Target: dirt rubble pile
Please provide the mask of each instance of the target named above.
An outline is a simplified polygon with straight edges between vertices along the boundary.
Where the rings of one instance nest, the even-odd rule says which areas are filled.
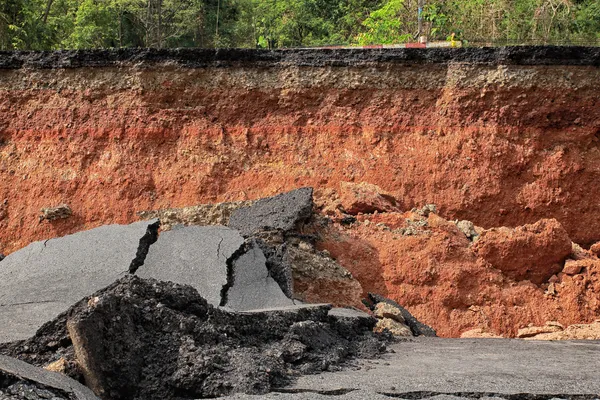
[[[530,326],[542,326],[548,321],[558,321],[565,326],[594,323],[600,314],[600,261],[597,254],[572,242],[564,228],[557,220],[547,219],[514,228],[505,227],[484,229],[468,221],[450,221],[440,216],[435,205],[431,204],[405,212],[377,210],[384,197],[389,205],[401,203],[375,184],[340,184],[339,190],[329,190],[326,197],[317,197],[315,213],[293,234],[278,237],[276,243],[285,243],[284,259],[292,273],[295,297],[317,303],[321,302],[344,306],[360,307],[369,292],[381,294],[405,307],[421,321],[431,326],[443,337],[516,337],[520,329]],[[346,214],[352,205],[360,203],[372,213]],[[185,215],[187,208],[168,210],[174,216]],[[587,334],[590,339],[600,337]]]
[[[520,328],[543,325],[548,321],[558,321],[565,326],[592,323],[600,316],[600,260],[595,253],[573,243],[560,223],[552,219],[542,219],[534,224],[511,228],[481,228],[468,221],[448,221],[437,214],[436,207],[431,205],[405,212],[374,212],[370,214],[357,214],[349,223],[347,216],[339,211],[345,209],[344,202],[354,201],[331,193],[327,201],[318,205],[333,222],[323,228],[316,228],[320,238],[316,248],[326,251],[358,281],[365,292],[381,293],[406,307],[421,321],[434,327],[440,336],[449,337],[471,336],[476,329],[483,336],[515,337]]]
[[[32,339],[8,346],[10,352],[37,364],[60,355],[67,363],[76,363],[79,368],[71,373],[82,373],[86,383],[101,399],[189,399],[221,396],[232,393],[263,394],[299,375],[335,369],[351,357],[373,357],[385,351],[386,340],[373,334],[374,319],[366,315],[360,318],[338,315],[327,305],[289,307],[281,309],[239,313],[213,307],[191,287],[132,276],[128,276],[78,303],[56,321],[45,327]],[[70,339],[67,347],[52,350],[47,342],[59,337]]]

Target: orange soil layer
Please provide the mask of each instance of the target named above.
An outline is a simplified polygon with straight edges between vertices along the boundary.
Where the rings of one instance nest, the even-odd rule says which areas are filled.
[[[548,221],[548,229],[535,234],[538,238],[539,247],[521,232],[511,230],[507,237],[499,241],[488,232],[475,244],[471,243],[455,224],[433,214],[424,219],[411,213],[390,213],[360,217],[362,221],[369,220],[368,225],[364,223],[345,228],[337,224],[322,232],[319,247],[327,250],[360,281],[365,292],[383,293],[406,307],[420,320],[434,327],[441,337],[460,337],[463,332],[478,328],[486,332],[513,338],[519,329],[531,325],[543,325],[548,321],[558,321],[567,326],[579,323],[593,323],[600,315],[600,261],[595,255],[584,251],[581,271],[572,275],[559,273],[548,281],[537,286],[528,280],[513,279],[501,270],[502,266],[489,262],[478,253],[477,246],[483,244],[497,246],[509,256],[517,260],[511,267],[521,266],[525,272],[527,260],[535,259],[539,269],[552,269],[552,258],[544,259],[546,252],[556,245],[555,232],[563,228]],[[416,233],[408,236],[398,233],[397,229],[406,226],[406,219],[427,221],[427,226]],[[517,242],[525,245],[518,249],[510,245]],[[569,249],[564,256],[575,257]]]

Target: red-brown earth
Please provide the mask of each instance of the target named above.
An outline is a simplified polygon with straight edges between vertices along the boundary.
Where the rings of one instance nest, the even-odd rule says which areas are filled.
[[[35,241],[105,224],[133,222],[140,211],[264,197],[302,186],[313,186],[325,214],[335,215],[341,182],[363,182],[380,187],[384,199],[394,196],[396,212],[358,217],[361,223],[348,228],[335,224],[322,233],[320,248],[326,249],[360,281],[364,291],[377,291],[394,298],[445,336],[458,336],[464,331],[481,326],[510,337],[524,326],[558,320],[564,325],[592,322],[600,316],[598,263],[594,261],[573,276],[558,274],[554,283],[547,280],[564,267],[563,255],[555,255],[548,266],[544,255],[512,267],[525,275],[511,275],[483,244],[487,235],[494,244],[493,232],[481,235],[482,244],[474,244],[448,220],[468,220],[485,229],[522,226],[544,220],[557,235],[586,247],[600,240],[600,112],[600,69],[595,65],[526,65],[495,63],[425,63],[373,61],[354,66],[286,64],[188,68],[166,62],[143,67],[131,63],[118,66],[43,69],[39,68],[0,69],[0,252],[9,253]],[[427,217],[427,226],[410,235],[393,232],[406,226],[406,210],[436,203],[438,212]],[[63,220],[39,221],[40,209],[64,203],[71,207],[74,216]],[[530,243],[555,243],[545,236],[538,241],[495,245],[519,263]],[[527,281],[531,269],[551,270]]]

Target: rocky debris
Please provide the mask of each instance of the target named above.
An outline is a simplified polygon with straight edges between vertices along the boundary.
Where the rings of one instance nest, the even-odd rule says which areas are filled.
[[[361,304],[363,291],[362,287],[349,271],[342,267],[325,251],[317,251],[313,245],[303,241],[293,241],[288,247],[288,259],[292,269],[296,296],[306,302],[324,302],[342,306],[352,306]]]
[[[463,332],[460,337],[464,339],[471,339],[480,338],[493,339],[502,338],[502,336],[498,335],[483,328],[476,328]]]
[[[597,256],[599,256],[600,258],[600,242],[593,244],[590,248],[590,252],[591,252]]]
[[[113,225],[105,226],[56,239],[33,243],[23,249],[11,254],[4,259],[0,271],[0,324],[3,328],[0,332],[0,342],[6,342],[30,337],[45,323],[63,312],[80,299],[110,284],[127,272],[129,268],[142,262],[150,242],[155,239],[158,227],[158,221],[153,220],[129,225]]]
[[[191,225],[204,226],[218,225],[227,226],[232,213],[239,208],[251,206],[254,202],[252,201],[239,201],[237,202],[229,202],[214,204],[205,204],[187,207],[161,210],[155,211],[143,211],[138,213],[138,216],[143,219],[159,219],[161,222],[161,231],[167,231],[178,225],[183,225],[187,226]]]
[[[526,328],[530,334],[523,338],[530,340],[600,340],[600,320],[596,320],[593,324],[577,324],[569,326],[565,329],[561,324],[555,323],[548,323],[543,327],[534,327]]]
[[[386,331],[390,332],[392,335],[400,337],[412,337],[413,333],[410,328],[406,325],[395,320],[388,318],[384,318],[378,320],[376,325],[374,329],[374,332],[382,333]]]
[[[392,300],[389,299],[377,294],[372,293],[368,293],[368,299],[365,300],[365,304],[374,312],[378,309],[378,303],[384,303],[398,310],[403,319],[403,323],[411,330],[413,336],[418,336],[437,337],[436,333],[434,329],[420,322],[407,310]],[[389,307],[380,306],[379,310],[389,310]],[[386,314],[392,315],[397,313],[391,311],[387,311]],[[390,318],[384,318],[388,320],[394,321],[394,319]],[[382,316],[384,311],[379,311]],[[397,319],[395,322],[400,323]]]
[[[582,272],[582,271],[589,263],[593,263],[593,261],[589,260],[578,260],[580,261],[572,260],[567,260],[565,263],[564,267],[562,270],[563,273],[567,275],[576,275]]]
[[[313,188],[302,188],[293,191],[262,199],[256,201],[250,206],[237,209],[231,215],[228,226],[232,228],[240,231],[243,236],[247,237],[261,231],[273,231],[289,232],[297,229],[299,225],[307,221],[312,216],[313,208]]]
[[[399,210],[397,200],[391,195],[386,192],[376,185],[363,182],[360,183],[340,182],[340,201],[342,210],[347,214],[356,215],[360,213],[369,214],[376,212],[393,212]]]
[[[478,238],[479,234],[476,229],[475,225],[470,221],[463,220],[456,223],[457,227],[469,240],[474,241]]]
[[[515,228],[494,228],[483,232],[478,241],[472,246],[475,253],[496,268],[502,271],[505,275],[518,281],[523,280],[529,280],[536,284],[547,282],[550,277],[560,271],[565,260],[572,252],[572,243],[567,233],[559,222],[554,219],[543,219],[532,225],[526,225]]]
[[[235,230],[221,226],[189,226],[161,233],[158,241],[150,249],[143,265],[135,274],[143,278],[152,278],[182,284],[188,284],[192,286],[211,304],[215,306],[221,305],[223,288],[228,284],[228,264],[234,256],[238,257],[245,239]]]
[[[26,363],[20,360],[5,356],[0,355],[0,399],[7,400],[99,400],[90,389],[84,386],[78,382],[64,375],[46,370]]]
[[[232,274],[233,282],[231,286],[224,294],[225,298],[222,299],[222,304],[232,309],[241,311],[282,307],[293,305],[293,301],[285,295],[275,280],[269,275],[269,271],[266,264],[266,259],[260,248],[255,241],[250,241],[245,252],[234,260],[232,262]]]
[[[357,221],[356,217],[350,216],[345,216],[347,217],[343,217],[340,221],[340,224],[348,226],[353,224],[357,222]]]
[[[430,214],[437,214],[437,205],[433,204],[428,204],[420,208],[415,208],[410,211],[422,217],[428,218]]]
[[[39,217],[40,222],[44,220],[53,221],[60,219],[67,219],[73,215],[71,208],[66,204],[62,204],[56,207],[46,208],[41,208],[41,214]]]
[[[534,326],[532,325],[528,327],[520,329],[517,334],[517,338],[521,338],[522,339],[534,337],[538,335],[563,331],[565,326],[555,321],[549,321],[543,326]]]
[[[371,332],[376,322],[373,318],[334,313],[329,305],[308,305],[241,313],[237,313],[213,307],[190,286],[141,278],[128,275],[106,288],[79,302],[68,311],[67,318],[52,324],[56,332],[46,329],[43,336],[40,331],[29,343],[44,343],[47,337],[63,336],[66,328],[74,350],[74,358],[81,367],[86,383],[103,399],[188,399],[222,396],[234,393],[264,394],[302,374],[337,370],[348,360],[355,357],[375,357],[385,350],[386,339]],[[20,356],[26,351],[23,342],[12,346],[10,350]]]
[[[382,319],[391,319],[396,321],[400,323],[405,323],[405,320],[400,309],[388,303],[380,302],[375,304],[373,311],[375,317]]]

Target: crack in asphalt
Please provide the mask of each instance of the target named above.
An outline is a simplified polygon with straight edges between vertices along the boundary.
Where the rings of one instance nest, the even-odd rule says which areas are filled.
[[[392,398],[396,398],[406,400],[424,400],[433,399],[438,396],[450,396],[462,399],[474,400],[488,398],[495,398],[505,400],[550,400],[554,399],[561,400],[600,400],[600,394],[536,394],[528,393],[506,394],[490,392],[443,392],[421,391],[397,393],[375,391],[375,394]],[[307,389],[293,389],[279,388],[272,391],[276,393],[287,394],[317,394],[323,396],[330,396],[334,397],[343,396],[359,390],[359,389],[342,388],[329,390]]]
[[[600,398],[600,394],[536,394],[528,393],[508,394],[488,392],[441,392],[417,391],[415,392],[396,393],[386,392],[377,392],[378,394],[392,398],[397,398],[407,400],[421,400],[430,399],[439,396],[453,396],[459,398],[468,399],[497,398],[507,400],[549,400],[554,399],[577,400],[595,400]]]
[[[227,305],[228,300],[228,296],[229,290],[233,287],[235,279],[234,262],[243,255],[245,254],[248,249],[248,244],[245,242],[240,245],[240,246],[226,261],[227,275],[227,279],[226,283],[222,286],[221,293],[221,301],[219,306],[223,307]]]
[[[7,307],[24,305],[39,304],[56,303],[59,301],[53,300],[47,300],[43,301],[37,301],[27,302],[8,304],[0,304],[0,307]]]
[[[221,236],[219,236],[220,240],[217,246],[217,259],[219,259],[221,255],[221,246],[224,240],[225,239]]]

